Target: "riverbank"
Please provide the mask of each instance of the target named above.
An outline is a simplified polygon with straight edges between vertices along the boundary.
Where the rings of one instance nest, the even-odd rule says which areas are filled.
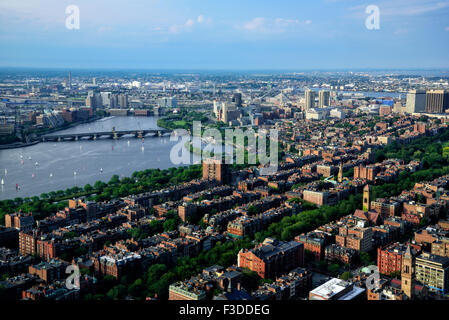
[[[51,133],[55,133],[56,132],[73,128],[79,125],[93,122],[101,120],[104,117],[99,117],[97,116],[90,119],[83,121],[68,124],[61,127],[47,129],[44,133],[40,133],[36,134],[37,133],[30,134],[36,136],[32,138],[29,138],[33,141],[25,143],[21,142],[17,142],[1,145],[0,143],[0,150],[4,150],[11,149],[21,148],[35,145],[41,142],[40,139],[41,137]]]
[[[32,141],[34,142],[26,143],[20,143],[18,142],[10,144],[2,145],[0,145],[0,150],[5,150],[10,149],[21,148],[30,146],[38,144],[41,141]]]

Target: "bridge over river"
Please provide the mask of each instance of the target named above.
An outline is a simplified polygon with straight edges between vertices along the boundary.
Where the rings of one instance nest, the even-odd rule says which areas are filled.
[[[163,136],[167,134],[171,133],[171,130],[164,129],[132,130],[116,131],[114,128],[112,131],[100,132],[77,133],[65,134],[46,135],[39,138],[41,142],[67,141],[77,141],[82,139],[87,140],[96,140],[101,138],[114,139],[116,140],[124,136],[128,136],[137,138],[141,139],[147,136]]]

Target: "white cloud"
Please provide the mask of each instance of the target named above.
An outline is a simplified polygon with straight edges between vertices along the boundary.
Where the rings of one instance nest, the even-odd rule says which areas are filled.
[[[293,30],[301,25],[307,24],[307,25],[311,23],[311,20],[307,20],[303,22],[297,19],[288,19],[280,18],[272,19],[260,17],[257,17],[253,19],[242,24],[237,26],[237,28],[245,30],[250,32],[265,33],[283,33],[289,30]]]
[[[390,0],[386,1],[381,1],[377,4],[380,9],[381,16],[417,16],[426,13],[443,9],[449,7],[449,0]],[[365,5],[358,5],[348,9],[360,16],[366,16],[365,10],[367,6]]]
[[[195,20],[189,18],[184,24],[180,25],[173,25],[168,28],[169,32],[172,33],[179,33],[183,31],[188,31],[192,29],[195,25],[204,24],[208,24],[212,22],[212,18],[207,18],[203,15],[199,15]]]

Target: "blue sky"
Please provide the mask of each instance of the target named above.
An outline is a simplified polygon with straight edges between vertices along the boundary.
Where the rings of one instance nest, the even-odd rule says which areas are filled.
[[[367,2],[359,0],[270,0],[130,0],[126,1],[106,0],[0,0],[0,66],[77,68],[201,69],[272,69],[295,70],[318,69],[423,68],[449,68],[449,0],[371,0]],[[70,30],[65,27],[66,7],[73,4],[80,8],[80,30]],[[380,12],[380,30],[368,30],[364,25],[368,15],[365,11],[368,5],[378,5]]]

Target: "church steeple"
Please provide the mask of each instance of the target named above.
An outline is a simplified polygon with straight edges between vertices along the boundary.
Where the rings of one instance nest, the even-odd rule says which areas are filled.
[[[341,161],[339,167],[338,180],[336,180],[340,183],[342,183],[343,179],[343,166]]]
[[[370,189],[368,184],[364,187],[363,192],[363,211],[367,212],[368,210],[369,212],[370,204]]]
[[[401,282],[401,288],[405,295],[411,300],[413,296],[414,285],[414,281],[413,281],[415,269],[414,262],[414,257],[410,245],[408,245],[406,251],[403,256],[402,259]]]

